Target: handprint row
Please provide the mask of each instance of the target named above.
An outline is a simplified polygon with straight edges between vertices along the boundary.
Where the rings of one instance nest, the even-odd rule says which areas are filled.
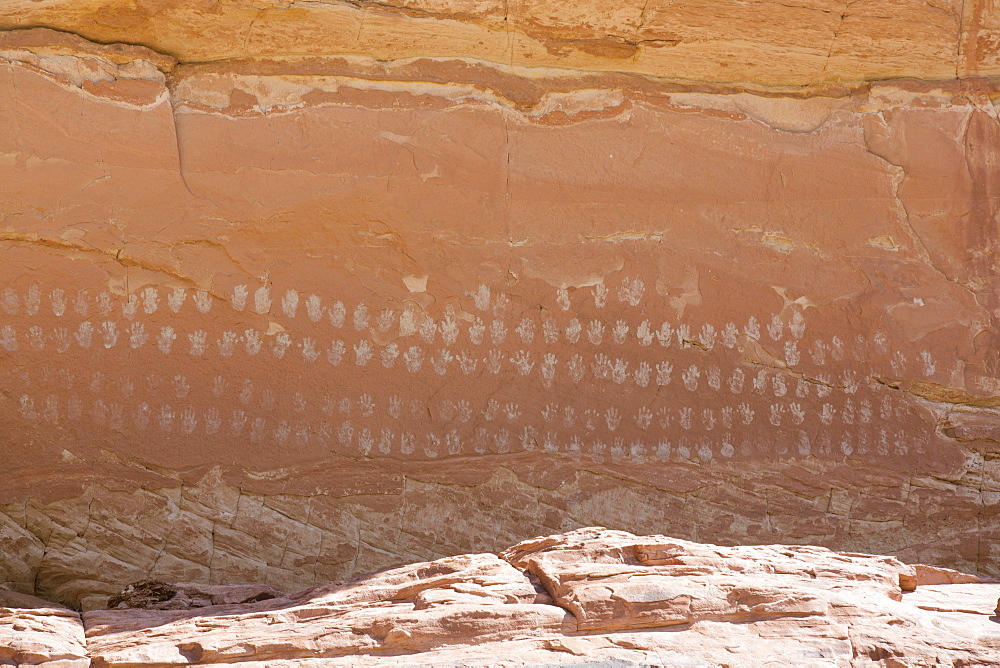
[[[221,400],[231,396],[245,406],[255,404],[265,411],[288,408],[301,414],[312,406],[331,416],[335,410],[350,416],[353,406],[358,407],[363,417],[372,417],[376,408],[376,401],[371,394],[362,393],[354,403],[347,395],[336,400],[329,394],[323,395],[321,403],[299,391],[277,393],[269,387],[255,388],[253,379],[245,378],[233,385],[225,375],[215,375],[207,385],[212,399],[202,392],[206,400]],[[178,399],[197,396],[196,380],[179,373],[166,379],[155,373],[136,379],[127,375],[112,379],[103,371],[95,371],[83,379],[71,368],[43,365],[38,368],[41,383],[70,393],[83,384],[94,395],[108,397],[116,388],[123,399],[130,399],[139,392],[173,395]],[[831,403],[819,408],[817,403],[810,400],[813,390],[819,400],[830,397],[834,386],[828,383],[812,382],[760,367],[748,382],[749,399],[756,404],[770,395],[798,399],[788,404],[788,412],[795,421],[815,410],[825,425],[838,410]],[[414,398],[409,403],[414,419],[426,415],[429,410],[447,423],[459,416],[466,423],[477,413],[488,421],[505,414],[512,421],[525,414],[517,402],[506,402],[502,407],[496,399],[490,399],[479,414],[474,411],[470,400],[453,401],[446,398],[433,407]],[[852,424],[856,400],[862,423],[870,421],[872,403],[853,374],[844,375],[843,393],[847,395],[842,412],[846,424]],[[880,397],[880,419],[885,420],[901,415],[902,405],[883,392]],[[735,368],[728,385],[730,393],[739,394],[747,377],[741,368]],[[397,394],[382,402],[391,418],[399,419],[403,401]],[[707,373],[709,387],[719,390],[720,369],[713,367]],[[559,407],[548,402],[539,411],[548,423]],[[697,379],[689,366],[685,385],[693,392],[699,388],[692,382]],[[568,419],[577,413],[575,406],[567,405],[563,409]],[[33,381],[26,371],[21,380],[24,387],[32,387]],[[785,409],[771,407],[772,419],[785,413]],[[276,398],[279,394],[290,402],[280,407]],[[696,395],[696,397],[716,402],[715,395]],[[640,406],[640,414],[649,410]],[[577,406],[587,401],[582,397]],[[572,426],[572,419],[565,426]]]
[[[388,426],[370,427],[349,419],[316,423],[301,419],[277,419],[251,415],[243,409],[234,409],[226,416],[215,407],[199,411],[192,407],[176,409],[166,404],[155,407],[140,402],[128,416],[122,404],[96,400],[90,410],[90,421],[97,427],[120,431],[130,427],[141,432],[154,427],[164,434],[194,435],[201,428],[208,437],[224,434],[256,444],[307,447],[314,444],[349,455],[422,455],[429,458],[448,455],[499,454],[540,449],[548,453],[586,454],[638,461],[651,457],[663,460],[671,458],[710,460],[716,455],[728,458],[736,453],[733,431],[719,429],[716,440],[663,432],[650,441],[645,437],[615,436],[613,432],[602,436],[595,429],[583,434],[566,434],[548,426],[526,425],[522,427],[488,426],[421,432]],[[831,440],[836,433],[840,455],[860,454],[903,455],[924,450],[928,434],[908,434],[902,430],[871,427],[845,427],[838,432],[821,431],[814,437],[806,430],[796,429],[768,435],[766,449],[744,434],[741,449],[744,455],[761,454],[769,447],[775,454],[831,454]],[[55,423],[59,421],[59,400],[54,394],[44,398],[37,410],[33,398],[26,395],[21,398],[20,414],[25,420]],[[74,395],[68,402],[67,419],[77,422],[82,416],[82,401]],[[678,421],[683,429],[687,408],[678,410]]]
[[[24,314],[30,316],[39,315],[46,301],[54,316],[61,317],[71,309],[86,318],[92,307],[90,290],[79,290],[73,298],[61,286],[44,290],[37,283],[26,288],[23,297],[14,287],[8,286],[0,294],[0,308],[8,315]],[[290,320],[303,310],[311,321],[317,322],[327,315],[335,326],[342,326],[347,311],[342,301],[335,301],[329,308],[324,305],[322,297],[314,294],[305,297],[296,289],[288,288],[280,299],[280,312]],[[251,310],[261,315],[271,314],[277,306],[271,287],[266,285],[253,289],[244,284],[235,286],[226,299],[235,312]],[[180,313],[190,293],[197,312],[204,314],[211,310],[215,297],[205,290],[190,290],[181,287],[164,290],[166,307],[174,313]],[[121,305],[123,315],[129,319],[135,317],[140,310],[147,314],[154,314],[161,306],[160,288],[148,286],[137,293],[129,293]],[[488,285],[481,284],[468,295],[477,310],[498,315],[508,312],[513,302],[506,293],[493,291]],[[645,293],[645,282],[639,277],[624,277],[616,293],[619,302],[636,308]],[[100,291],[95,294],[93,306],[101,315],[106,316],[112,312],[116,298],[106,291]],[[603,309],[612,290],[603,283],[593,286],[592,296],[594,308]],[[568,312],[571,308],[571,299],[568,287],[556,288],[555,301],[558,309]],[[362,303],[358,308],[367,309]]]
[[[481,410],[474,409],[470,400],[445,400],[434,407],[432,424],[468,425],[482,423],[535,424],[568,430],[580,429],[586,432],[601,430],[611,433],[630,428],[621,409],[613,406],[600,409],[547,403],[536,412],[526,411],[516,402],[501,403],[491,398]],[[796,401],[772,403],[766,407],[745,402],[713,408],[653,406],[641,406],[632,413],[631,422],[640,430],[711,431],[753,426],[759,410],[763,413],[758,423],[778,427],[798,426],[807,421],[811,407]],[[849,398],[838,407],[826,401],[814,411],[821,424],[829,426],[837,422],[845,425],[887,423],[905,415],[905,409],[884,395],[876,407],[867,397],[856,402]],[[75,422],[83,417],[85,400],[75,393],[65,400],[53,392],[37,399],[26,392],[18,400],[19,416],[28,421],[60,422],[61,417]],[[162,429],[169,432],[176,414],[185,433],[192,433],[201,420],[207,435],[216,433],[222,423],[218,408],[207,409],[200,417],[190,406],[175,414],[171,404],[162,403],[159,408]],[[370,394],[362,394],[353,405],[349,397],[335,398],[326,394],[321,410],[326,417],[352,418],[352,407],[357,406],[357,418],[367,423],[376,413],[376,401]],[[97,426],[109,425],[114,429],[125,428],[124,404],[116,401],[98,398],[86,401],[90,422]],[[417,400],[408,401],[409,415],[404,415],[404,400],[393,394],[385,403],[386,415],[392,420],[414,424],[427,421],[429,405]],[[145,430],[152,412],[149,402],[138,402],[133,427]],[[266,388],[261,394],[259,408],[269,413],[275,411],[275,394]],[[249,411],[253,394],[253,384],[245,380],[239,395],[240,403]],[[305,414],[308,402],[301,392],[295,392],[291,401],[293,413]],[[181,376],[172,382],[179,399],[186,397],[190,387]],[[122,388],[130,397],[136,387],[130,381]],[[234,436],[239,436],[241,422],[233,417]],[[246,415],[244,408],[236,408],[232,415]]]
[[[718,341],[731,348],[735,346],[742,330],[731,321],[718,331],[710,323],[697,327],[682,323],[675,328],[666,321],[657,328],[646,319],[634,329],[639,345],[651,345],[655,339],[666,347],[674,338],[679,345],[696,345],[710,350]],[[572,345],[584,340],[599,346],[607,338],[618,344],[625,344],[632,325],[620,318],[609,327],[600,319],[591,320],[585,325],[574,317],[562,328],[551,317],[542,319],[541,328],[545,343],[556,344],[562,334]],[[459,336],[461,321],[451,308],[439,322],[411,305],[398,314],[399,335],[403,337],[418,334],[429,344],[439,332],[446,345],[454,345]],[[389,332],[396,323],[396,311],[386,307],[375,313],[362,301],[353,308],[351,319],[355,330],[363,332],[373,327],[383,334]],[[349,310],[340,300],[327,307],[314,293],[304,300],[308,319],[315,323],[327,319],[336,329],[345,326]],[[508,325],[504,318],[492,319],[488,329],[481,317],[474,317],[468,327],[469,341],[475,345],[482,344],[488,334],[493,345],[500,345],[508,337]],[[140,312],[150,315],[158,311],[160,303],[159,289],[148,286],[137,295],[133,293],[122,305],[123,316],[131,322]],[[514,329],[524,345],[529,345],[536,339],[537,321],[524,316]],[[271,315],[272,300],[269,288],[261,287],[254,292],[254,311],[260,315]],[[299,292],[289,289],[281,300],[281,311],[287,318],[294,318],[299,310]],[[49,291],[53,314],[61,318],[67,311],[67,297],[61,287]],[[37,315],[41,304],[41,289],[32,285],[24,299],[26,315]],[[187,299],[188,290],[177,287],[167,294],[166,301],[172,313],[178,313]],[[1,301],[8,316],[20,314],[20,300],[13,288],[7,288]],[[247,286],[236,286],[229,302],[237,312],[245,311],[249,292]],[[113,310],[115,300],[108,292],[100,292],[96,299],[96,311],[107,317]],[[797,339],[801,339],[805,331],[805,320],[801,312],[796,311],[787,325],[789,332]],[[211,311],[213,299],[206,291],[196,291],[192,300],[201,315]],[[786,325],[779,315],[772,315],[767,331],[774,341],[781,340]],[[89,291],[78,292],[73,309],[84,318],[90,313]],[[759,340],[762,326],[752,316],[741,333]],[[482,311],[490,300],[490,290],[481,284],[473,299]],[[503,295],[500,303],[508,304],[509,298]]]
[[[598,318],[585,323],[575,317],[560,325],[553,316],[542,317],[540,322],[525,315],[513,329],[522,345],[531,345],[541,340],[547,345],[557,345],[561,339],[572,345],[587,343],[597,347],[607,342],[625,346],[631,340],[632,324],[620,317],[610,324]],[[643,348],[657,342],[663,347],[669,347],[673,342],[682,347],[696,346],[709,351],[719,344],[731,349],[735,347],[741,334],[759,341],[762,327],[752,315],[742,329],[731,321],[718,330],[708,322],[699,327],[686,323],[675,324],[665,320],[658,326],[646,319],[634,327],[635,341]],[[406,308],[398,316],[398,333],[400,337],[418,336],[429,345],[439,336],[446,345],[454,345],[460,338],[461,326],[465,319],[458,317],[452,309],[439,321],[415,308]],[[507,319],[495,318],[487,324],[482,318],[474,317],[467,322],[466,331],[469,343],[478,346],[488,341],[495,346],[506,342],[511,334]],[[395,310],[386,308],[373,317],[363,302],[355,308],[353,317],[354,329],[359,332],[375,331],[387,335],[397,324]],[[102,337],[105,347],[113,347],[126,329],[131,342],[148,340],[145,324],[134,320],[132,313],[126,325],[120,325],[114,321],[100,322],[98,335]],[[823,357],[829,352],[836,359],[843,359],[844,344],[838,338],[830,344],[821,344],[810,354]],[[89,320],[83,322],[72,336],[78,341],[88,341],[94,337],[95,325]],[[39,326],[28,328],[28,339],[32,347],[44,346],[47,335]],[[347,309],[338,301],[331,311],[331,323],[338,329],[343,327]],[[68,346],[71,331],[65,327],[56,327],[53,340]],[[779,339],[784,324],[780,316],[773,315],[768,330]],[[3,336],[4,346],[16,345],[16,331],[9,324]],[[784,346],[790,350],[799,346],[790,339]],[[792,329],[801,314],[796,312],[793,317]]]
[[[762,341],[762,327],[772,341],[781,342],[786,328],[794,341],[786,340],[784,350],[786,358],[798,355],[796,342],[804,337],[806,323],[803,312],[795,310],[787,323],[777,314],[771,315],[769,323],[763,326],[751,315],[743,328],[731,322],[718,329],[709,322],[698,326],[682,323],[675,325],[665,321],[657,328],[646,319],[635,327],[635,338],[640,345],[649,346],[655,340],[665,347],[676,339],[678,345],[694,345],[711,350],[718,342],[732,349],[741,335]],[[571,318],[563,327],[550,317],[541,320],[542,335],[546,343],[555,345],[562,335],[568,343],[575,344],[583,340],[599,346],[608,336],[615,344],[625,344],[632,326],[625,319],[617,319],[610,327],[601,319],[590,320],[585,326],[578,318]],[[419,334],[430,345],[438,332],[447,346],[454,345],[459,337],[461,320],[451,307],[439,321],[410,305],[398,314],[399,335],[404,337]],[[288,289],[280,300],[282,315],[294,320],[302,302],[308,319],[315,323],[325,319],[335,328],[343,328],[348,318],[348,308],[341,300],[325,306],[322,297],[312,294],[304,300],[295,289]],[[384,308],[375,313],[363,301],[351,309],[354,329],[360,332],[374,328],[384,334],[396,325],[397,314],[392,308]],[[508,325],[503,317],[491,320],[489,327],[478,315],[468,325],[468,338],[473,345],[484,343],[487,332],[493,345],[501,345],[508,337]],[[123,316],[131,322],[140,311],[148,315],[156,313],[161,303],[159,288],[146,287],[138,294],[131,294],[121,304]],[[486,312],[492,303],[495,315],[505,315],[510,299],[504,294],[492,294],[488,286],[480,285],[472,297],[477,309]],[[845,342],[835,335],[829,344],[816,340],[807,352],[816,364],[823,364],[827,354],[837,361],[844,359]],[[273,303],[270,288],[263,286],[253,292],[254,311],[260,315],[270,315]],[[47,291],[52,313],[59,318],[67,313],[69,299],[62,287]],[[43,290],[34,284],[23,298],[24,313],[32,317],[40,312]],[[3,290],[0,304],[7,315],[20,315],[22,299],[12,287]],[[524,345],[529,345],[536,339],[537,321],[524,316],[514,329]],[[165,300],[170,311],[178,314],[188,297],[189,289],[176,288],[166,291]],[[618,294],[623,301],[633,303],[632,296],[645,290],[640,278],[625,278]],[[110,316],[117,300],[106,291],[96,294],[94,308],[103,317]],[[235,286],[229,302],[235,312],[243,312],[247,307],[249,288],[245,285]],[[73,301],[73,310],[84,319],[91,313],[90,290],[80,290]],[[215,299],[207,291],[193,291],[192,301],[200,314],[208,314]],[[106,347],[117,338],[118,324],[107,321],[100,324]],[[880,354],[888,353],[888,339],[884,333],[875,333],[872,343]],[[609,289],[599,283],[595,288],[595,306],[603,308]],[[569,310],[568,291],[560,287],[556,300],[562,310]],[[142,340],[144,328],[130,328],[130,340]],[[68,330],[58,330],[57,341],[68,341]],[[32,329],[32,346],[39,345],[38,330]],[[859,337],[853,345],[865,345],[864,337]],[[87,337],[86,331],[80,330],[76,337]],[[2,339],[10,345],[10,331]]]
[[[155,345],[162,354],[170,354],[182,337],[187,339],[188,354],[200,358],[214,348],[222,358],[230,358],[238,351],[254,357],[267,348],[275,359],[284,360],[291,350],[297,351],[305,362],[312,363],[323,357],[332,366],[338,366],[353,353],[354,365],[364,367],[377,357],[384,368],[393,368],[399,360],[410,373],[418,373],[427,365],[439,375],[445,375],[453,361],[466,376],[482,368],[499,375],[506,361],[512,364],[518,375],[527,376],[537,366],[544,381],[552,382],[560,359],[552,351],[535,356],[533,351],[520,349],[509,355],[499,349],[490,349],[484,358],[466,350],[455,352],[444,347],[431,354],[418,345],[403,346],[393,341],[379,348],[367,338],[350,345],[343,340],[331,340],[324,346],[314,337],[303,337],[297,341],[285,331],[270,337],[258,330],[248,329],[241,334],[225,330],[213,343],[205,330],[197,330],[189,334],[179,333],[170,326],[163,326],[155,337]],[[654,377],[657,385],[669,385],[674,366],[668,361],[640,361],[636,364],[620,357],[613,359],[605,353],[594,354],[591,362],[577,352],[564,365],[572,382],[581,382],[589,367],[595,380],[611,379],[619,385],[630,379],[643,388],[648,386]],[[82,348],[113,349],[127,336],[127,349],[140,350],[150,343],[150,334],[143,323],[133,322],[123,331],[115,321],[104,321],[96,328],[88,321],[83,321],[72,335],[67,328],[55,327],[51,337],[57,353],[66,353],[74,342]],[[12,353],[19,349],[18,333],[12,325],[0,326],[0,347]],[[41,326],[31,326],[27,338],[31,351],[45,351],[47,335]],[[903,352],[897,350],[889,359],[896,376],[903,376],[910,368],[910,360]],[[701,372],[697,365],[689,365],[682,373],[685,387],[696,390]],[[935,374],[936,364],[928,351],[921,351],[918,361],[922,372],[926,377]],[[794,341],[785,345],[786,363],[790,368],[798,365],[800,353]],[[710,366],[705,371],[707,384],[718,391],[721,383],[718,367]],[[744,381],[739,370],[728,381],[732,391],[738,394]],[[818,374],[814,380],[821,386],[836,383],[828,375]],[[850,387],[852,372],[845,371],[842,385]],[[833,349],[840,347],[839,341],[834,336]],[[822,352],[824,343],[817,342],[818,349]]]
[[[678,370],[679,382],[674,386],[681,386],[691,393],[706,389],[740,395],[747,393],[762,395],[808,397],[814,394],[820,398],[828,397],[835,389],[849,395],[857,394],[864,386],[863,378],[849,369],[835,378],[825,374],[818,374],[815,378],[799,377],[766,368],[751,369],[749,373],[742,367],[736,367],[726,376],[718,365],[703,367],[691,364]],[[595,355],[589,362],[578,353],[571,358],[566,366],[568,378],[578,385],[589,371],[593,379],[622,385],[627,382],[633,383],[640,388],[670,386],[675,380],[673,364],[665,360],[652,364],[645,360],[633,366],[628,360],[612,359],[602,354]],[[430,359],[430,366],[437,375],[445,375],[450,361],[455,360],[466,375],[479,370],[479,361],[484,363],[482,369],[492,374],[500,374],[505,361],[510,362],[521,377],[529,377],[535,365],[530,353],[522,350],[508,359],[498,351],[492,351],[490,356],[480,359],[468,357],[464,352],[456,357],[445,349]],[[558,361],[553,354],[547,354],[538,368],[544,385],[549,386],[555,381]],[[412,373],[418,373],[423,366],[423,353],[408,351],[404,356],[406,368]]]

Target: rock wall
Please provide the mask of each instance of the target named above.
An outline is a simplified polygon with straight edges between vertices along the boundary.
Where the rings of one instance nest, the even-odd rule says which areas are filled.
[[[552,7],[542,3],[104,2],[6,2],[0,20],[0,321],[0,583],[72,604],[142,578],[219,583],[265,582],[291,590],[401,563],[500,548],[531,536],[593,524],[713,542],[810,542],[995,574],[999,506],[996,192],[1000,181],[996,11],[990,3],[599,3]]]

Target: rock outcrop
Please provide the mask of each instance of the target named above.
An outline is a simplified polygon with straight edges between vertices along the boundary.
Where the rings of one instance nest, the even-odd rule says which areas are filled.
[[[590,528],[519,543],[500,554],[470,554],[402,567],[259,602],[168,610],[120,609],[85,611],[87,656],[94,666],[203,665],[219,663],[247,665],[550,665],[605,661],[620,665],[729,666],[802,665],[847,666],[995,666],[1000,659],[1000,617],[991,616],[1000,587],[957,572],[906,565],[891,557],[831,552],[823,547],[786,545],[725,547]],[[0,631],[0,644],[11,637]]]
[[[276,0],[6,0],[0,21],[0,585],[81,608],[140,580],[213,585],[264,583],[286,593],[401,564],[501,549],[526,538],[595,524],[718,544],[808,543],[997,576],[1000,522],[1000,400],[997,202],[1000,179],[998,13],[987,0],[831,2],[288,2]]]
[[[0,588],[0,666],[21,665],[45,665],[51,668],[86,668],[92,664],[87,651],[83,621],[78,613],[63,606],[32,596]]]

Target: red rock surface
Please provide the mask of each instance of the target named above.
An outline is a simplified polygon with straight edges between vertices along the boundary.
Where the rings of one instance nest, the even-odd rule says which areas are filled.
[[[995,10],[986,3],[752,4],[617,9],[618,4],[485,6],[461,3],[27,2],[16,0],[0,16],[0,341],[0,584],[74,605],[142,579],[218,584],[262,582],[288,592],[407,562],[499,549],[528,537],[593,524],[719,543],[812,543],[997,575],[1000,372],[997,365],[996,189],[1000,174]]]
[[[319,665],[548,665],[603,661],[626,665],[764,666],[768,665],[881,666],[994,666],[1000,659],[1000,618],[991,615],[1000,585],[937,568],[936,573],[967,584],[925,584],[926,571],[889,557],[832,552],[820,547],[783,545],[726,547],[592,528],[523,542],[497,554],[470,554],[402,567],[261,602],[167,610],[137,609],[85,611],[86,655],[94,666],[204,665],[219,663],[266,666]],[[916,591],[903,594],[899,584],[902,576],[914,579]],[[196,585],[176,585],[196,599]],[[0,630],[0,644],[12,637]],[[226,587],[214,587],[212,593],[220,596]]]

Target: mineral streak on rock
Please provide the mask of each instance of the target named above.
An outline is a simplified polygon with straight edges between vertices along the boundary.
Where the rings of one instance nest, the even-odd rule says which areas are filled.
[[[996,190],[1000,181],[996,13],[986,2],[845,5],[595,3],[554,8],[541,3],[87,2],[5,2],[0,35],[0,334],[0,584],[74,605],[140,580],[221,584],[265,582],[287,592],[402,563],[501,548],[533,535],[598,524],[714,542],[809,542],[997,575],[1000,373],[997,362]]]

